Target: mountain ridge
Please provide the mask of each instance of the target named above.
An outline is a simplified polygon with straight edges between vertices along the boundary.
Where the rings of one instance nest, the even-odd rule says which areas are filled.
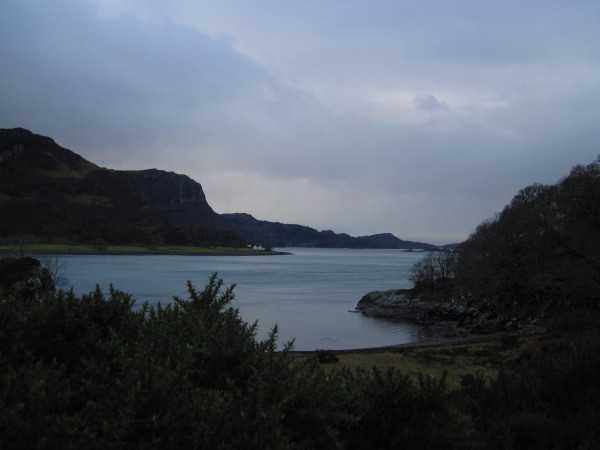
[[[62,241],[89,243],[136,244],[152,245],[159,244],[226,246],[261,245],[267,247],[322,247],[431,249],[436,245],[402,240],[389,233],[355,237],[329,230],[318,231],[309,226],[259,220],[247,213],[218,214],[210,207],[200,183],[185,175],[158,169],[132,170],[116,170],[99,167],[71,150],[61,147],[52,138],[35,134],[23,128],[0,129],[0,216],[6,218],[0,225],[0,239],[6,241],[22,239],[47,242]]]
[[[374,235],[354,237],[344,233],[336,233],[331,230],[324,230],[320,231],[304,225],[290,224],[260,220],[247,213],[229,213],[220,215],[230,222],[234,230],[256,241],[272,247],[320,247],[373,248],[406,249],[432,249],[438,246],[426,243],[402,240],[390,233],[382,233]]]

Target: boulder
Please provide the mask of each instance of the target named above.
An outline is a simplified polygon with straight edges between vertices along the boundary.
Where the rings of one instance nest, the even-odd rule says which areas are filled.
[[[359,301],[355,309],[368,316],[377,317],[385,317],[417,321],[421,321],[429,316],[441,307],[441,304],[437,302],[425,301],[411,296],[411,291],[404,289],[397,290],[377,291],[370,292],[364,295]]]
[[[48,270],[42,266],[39,260],[31,257],[22,257],[18,258],[6,258],[0,259],[0,293],[8,293],[16,296],[27,297],[33,296],[38,297],[45,292],[50,292],[54,290],[54,284],[51,276]]]

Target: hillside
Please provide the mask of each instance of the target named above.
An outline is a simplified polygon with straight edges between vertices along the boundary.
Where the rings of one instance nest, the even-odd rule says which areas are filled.
[[[140,182],[129,172],[100,168],[73,152],[58,145],[50,138],[34,134],[24,128],[0,130],[0,215],[3,219],[0,223],[0,236],[7,244],[12,241],[53,242],[60,241],[103,244],[200,244],[239,244],[241,240],[232,234],[209,228],[213,224],[210,220],[197,223],[195,230],[181,227],[181,222],[172,219],[188,203],[184,202],[170,208],[164,207],[146,184]],[[191,205],[200,211],[199,215],[209,211],[215,216],[200,189]],[[164,189],[164,184],[157,183],[158,189]],[[161,171],[148,171],[155,175]]]
[[[386,248],[409,249],[432,249],[437,247],[435,245],[419,242],[402,240],[390,233],[382,233],[369,236],[360,236],[357,238],[365,247],[376,248]]]
[[[179,236],[173,238],[180,244],[209,245],[214,244],[232,246],[244,246],[244,239],[233,233],[225,220],[211,208],[207,201],[201,185],[187,176],[155,169],[131,171],[125,172],[134,178],[148,202],[150,207],[164,214],[178,230]]]
[[[16,237],[35,240],[51,241],[57,239],[65,239],[84,242],[94,241],[121,242],[150,242],[153,234],[142,230],[147,227],[158,228],[165,223],[165,218],[156,212],[145,209],[147,202],[134,180],[123,173],[100,168],[76,154],[57,145],[52,139],[34,134],[24,129],[0,130],[0,215],[4,218],[0,224],[0,235],[5,239]]]
[[[460,247],[460,252],[431,253],[413,267],[411,278],[414,284],[413,296],[430,299],[459,300],[464,311],[475,310],[488,321],[515,326],[519,322],[550,322],[569,310],[592,311],[599,312],[600,303],[600,158],[591,164],[575,166],[568,175],[553,185],[534,184],[520,190],[501,212],[481,223]]]
[[[336,233],[330,230],[319,231],[307,226],[259,220],[247,213],[234,213],[232,214],[223,214],[222,217],[227,220],[234,231],[243,236],[249,241],[272,247],[313,247],[336,248],[386,248],[409,249],[425,249],[436,248],[432,245],[424,243],[401,240],[389,233],[370,236],[353,237],[344,233]]]
[[[435,247],[429,244],[401,240],[389,233],[357,237],[329,230],[321,231],[306,226],[258,220],[246,213],[217,214],[208,203],[201,185],[187,176],[156,169],[125,171],[102,168],[71,151],[60,146],[51,138],[38,135],[21,128],[0,130],[0,216],[4,218],[0,224],[0,241],[11,243],[16,241],[90,243],[100,245],[113,244],[225,246],[237,247],[249,244],[256,244],[268,247],[325,247],[426,249]]]

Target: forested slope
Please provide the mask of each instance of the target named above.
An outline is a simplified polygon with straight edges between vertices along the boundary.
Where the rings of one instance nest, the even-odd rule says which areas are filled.
[[[457,253],[431,254],[413,268],[413,280],[417,294],[442,299],[455,299],[499,316],[546,318],[558,311],[581,309],[598,309],[600,305],[600,160],[587,165],[579,165],[573,168],[568,176],[551,185],[534,184],[521,190],[500,213],[481,223],[462,245]]]

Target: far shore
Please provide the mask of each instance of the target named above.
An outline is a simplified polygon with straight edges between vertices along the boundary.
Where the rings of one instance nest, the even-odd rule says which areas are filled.
[[[5,254],[9,255],[36,254],[75,255],[136,255],[134,256],[157,255],[190,256],[262,256],[287,255],[292,253],[279,251],[255,250],[248,248],[210,247],[175,246],[141,246],[119,245],[109,245],[103,246],[79,244],[23,244],[19,245],[0,245],[0,254]]]

